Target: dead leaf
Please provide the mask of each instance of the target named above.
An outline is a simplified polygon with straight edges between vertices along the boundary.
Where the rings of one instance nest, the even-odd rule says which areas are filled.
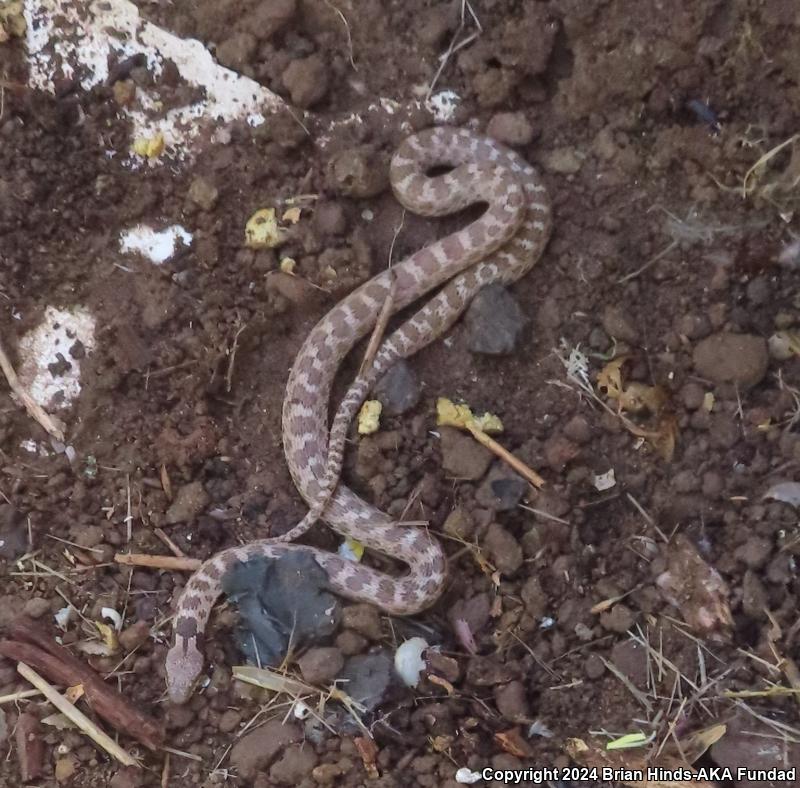
[[[649,386],[635,381],[625,385],[622,369],[629,356],[621,356],[611,361],[598,373],[597,380],[598,387],[605,390],[606,395],[617,402],[620,417],[624,426],[630,433],[647,441],[667,463],[673,459],[678,433],[677,418],[666,410],[669,400],[668,392],[662,386]],[[655,428],[641,427],[622,414],[623,412],[633,414],[648,414],[657,420]]]
[[[494,737],[503,750],[519,758],[530,758],[533,752],[530,746],[523,738],[518,728],[511,728],[510,730],[496,733]]]
[[[433,750],[440,753],[448,750],[452,746],[453,740],[452,736],[440,735],[439,736],[435,736],[430,739]]]
[[[455,690],[452,684],[445,679],[433,673],[427,675],[428,681],[433,684],[442,687],[446,691],[448,695],[454,695]]]
[[[662,416],[659,422],[658,427],[652,435],[646,438],[651,444],[656,451],[666,462],[670,462],[673,458],[678,434],[678,424],[676,416],[670,412]]]
[[[726,724],[719,723],[694,732],[680,739],[678,745],[681,753],[688,763],[693,764],[715,743],[725,735],[727,728]]]
[[[622,367],[630,356],[623,355],[607,363],[598,374],[597,379],[597,383],[599,387],[605,389],[607,396],[613,399],[618,399],[623,390],[622,377]]]
[[[667,395],[664,389],[658,386],[649,386],[636,382],[630,382],[619,395],[619,405],[622,410],[632,413],[649,413],[656,416],[660,414],[668,399]]]
[[[116,629],[112,626],[103,622],[94,621],[95,625],[103,640],[103,642],[112,654],[119,652],[120,646]]]

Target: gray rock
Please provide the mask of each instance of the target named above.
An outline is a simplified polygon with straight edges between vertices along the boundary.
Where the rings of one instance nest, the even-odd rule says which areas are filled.
[[[329,591],[327,576],[310,553],[303,551],[291,551],[276,559],[256,558],[235,565],[223,578],[222,585],[225,592],[238,606],[241,624],[237,632],[238,645],[247,658],[255,664],[273,665],[278,663],[286,653],[290,640],[294,644],[302,644],[330,636],[335,631],[340,615],[341,604]]]
[[[507,354],[512,352],[526,321],[521,309],[512,295],[500,284],[491,284],[484,288],[475,296],[467,310],[465,317],[467,347],[474,353],[493,355]]]
[[[508,468],[507,464],[500,462],[495,462],[489,473],[476,492],[476,500],[482,506],[495,511],[506,511],[514,509],[528,490],[528,483],[518,475]]]
[[[362,704],[370,711],[379,705],[388,691],[391,684],[393,665],[392,659],[384,652],[374,654],[354,656],[348,659],[340,675],[342,682],[341,686],[346,693],[358,703]]]
[[[420,384],[416,375],[408,363],[401,359],[391,367],[376,385],[374,391],[375,397],[382,403],[385,414],[391,416],[401,415],[412,409],[418,404],[421,394]]]
[[[710,336],[698,343],[693,354],[693,362],[695,369],[700,376],[718,384],[729,383],[737,385],[742,389],[747,389],[759,384],[766,374],[769,358],[767,342],[760,336],[722,332]]]

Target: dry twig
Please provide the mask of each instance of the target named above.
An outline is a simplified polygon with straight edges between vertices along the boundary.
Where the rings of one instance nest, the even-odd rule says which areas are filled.
[[[116,563],[128,566],[139,566],[176,571],[184,571],[193,572],[200,568],[203,562],[197,559],[175,556],[166,556],[132,553],[117,553],[114,558]]]
[[[96,714],[106,720],[116,729],[134,738],[153,751],[162,743],[163,733],[159,724],[148,716],[134,708],[124,696],[105,683],[94,670],[52,639],[41,627],[27,617],[19,617],[8,628],[9,639],[0,641],[0,654],[17,662],[25,663],[46,676],[53,683],[63,686],[83,685],[86,700]]]
[[[59,441],[64,441],[64,424],[57,418],[49,415],[32,397],[21,384],[13,367],[0,342],[0,366],[7,380],[10,389],[22,403],[31,417],[39,423],[48,433]]]
[[[60,712],[70,719],[73,723],[103,749],[125,766],[139,766],[138,762],[125,750],[123,749],[84,714],[59,693],[36,672],[21,661],[17,666],[18,672],[47,698],[56,708]]]

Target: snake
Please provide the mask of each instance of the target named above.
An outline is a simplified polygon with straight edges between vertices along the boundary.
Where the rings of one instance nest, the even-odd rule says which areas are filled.
[[[261,539],[220,551],[197,568],[178,596],[173,623],[174,641],[166,657],[167,692],[172,703],[186,703],[203,671],[204,632],[214,604],[222,592],[222,578],[237,563],[259,557],[278,558],[292,551],[308,551],[326,574],[331,590],[348,600],[369,602],[390,615],[410,616],[432,605],[444,588],[447,575],[446,556],[438,540],[426,529],[398,522],[355,494],[339,480],[350,425],[374,384],[399,360],[408,358],[449,330],[481,289],[491,283],[511,284],[528,272],[544,252],[552,229],[551,208],[546,188],[535,169],[519,153],[487,136],[466,128],[439,126],[412,134],[400,143],[389,164],[389,182],[403,208],[423,216],[446,216],[479,204],[486,208],[476,219],[381,271],[340,300],[310,331],[298,352],[288,378],[282,411],[283,448],[290,475],[310,511],[299,524],[281,536]],[[398,313],[435,289],[434,296],[381,341],[371,360],[350,385],[330,421],[328,412],[331,389],[340,365],[359,340],[376,330],[380,315]],[[342,536],[406,564],[405,574],[393,575],[334,553],[293,542],[320,518]]]

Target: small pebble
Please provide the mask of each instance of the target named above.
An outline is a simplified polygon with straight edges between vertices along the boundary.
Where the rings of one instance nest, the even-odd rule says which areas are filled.
[[[26,602],[23,608],[23,613],[31,618],[36,619],[40,618],[48,613],[51,608],[50,602],[48,600],[41,597],[34,597]]]
[[[342,607],[342,626],[358,633],[373,641],[379,641],[383,635],[379,612],[377,608],[367,603],[358,603]]]
[[[549,172],[564,175],[573,175],[579,172],[583,165],[583,157],[578,153],[576,149],[569,147],[562,147],[546,152],[542,158],[542,164],[545,170]]]
[[[584,670],[587,677],[591,680],[596,680],[602,677],[606,670],[605,665],[598,655],[594,654],[590,654],[584,663]]]
[[[772,541],[764,537],[752,536],[740,547],[735,552],[736,558],[741,561],[750,569],[759,569],[765,566],[771,555],[773,548]]]
[[[742,586],[742,608],[745,614],[750,618],[756,620],[760,620],[766,618],[766,612],[768,605],[768,596],[765,587],[755,572],[751,570],[747,570],[744,575]]]
[[[639,332],[629,316],[627,310],[620,306],[612,304],[608,304],[604,310],[602,320],[603,329],[609,336],[621,341],[631,344],[637,343],[639,336]]]
[[[494,283],[485,287],[474,297],[465,314],[466,342],[468,349],[475,353],[490,355],[510,354],[514,349],[525,324],[525,318],[516,300],[501,284]]]
[[[313,217],[313,224],[316,230],[323,236],[338,236],[345,232],[347,228],[347,223],[345,213],[342,205],[338,202],[327,201],[321,203],[316,206]]]
[[[148,640],[150,633],[150,625],[144,621],[138,621],[121,631],[119,635],[119,643],[126,652],[130,652],[142,645]]]
[[[494,458],[493,454],[469,435],[455,428],[449,427],[440,427],[440,434],[441,438],[440,443],[442,455],[442,466],[448,477],[463,480],[477,480],[483,477]]]
[[[475,525],[473,520],[468,511],[461,507],[456,507],[447,517],[442,527],[445,533],[456,538],[468,541],[474,531]]]
[[[523,112],[503,112],[496,114],[491,118],[487,127],[487,134],[503,144],[516,147],[526,146],[534,140],[534,128]]]
[[[336,646],[344,656],[350,656],[361,653],[366,650],[368,643],[367,639],[358,633],[351,630],[345,630],[336,637]]]
[[[306,109],[322,101],[328,93],[331,70],[320,55],[315,54],[305,58],[292,60],[282,74],[282,81],[284,86],[289,92],[292,103],[301,108]]]
[[[618,603],[610,610],[600,615],[600,622],[604,629],[622,634],[626,632],[632,628],[635,622],[635,618],[633,612],[624,604]]]
[[[481,506],[496,512],[514,510],[527,492],[529,486],[527,482],[514,472],[504,463],[496,462],[476,492],[476,500]]]
[[[338,193],[347,196],[360,199],[377,196],[388,187],[388,179],[385,166],[381,166],[372,152],[366,148],[352,148],[341,152],[333,158],[328,167],[328,176],[332,189]]]
[[[544,456],[547,463],[551,469],[557,472],[563,471],[567,464],[578,456],[580,452],[579,447],[567,438],[561,435],[557,434],[552,436],[545,442],[544,449]]]
[[[246,68],[256,53],[258,46],[258,41],[251,32],[244,32],[234,33],[219,44],[216,49],[216,59],[223,65],[235,71],[241,71]]]
[[[218,200],[219,192],[210,180],[201,176],[194,178],[189,188],[188,195],[190,200],[204,211],[211,211],[215,206]]]
[[[285,785],[298,786],[317,764],[318,759],[313,747],[309,743],[290,745],[272,766],[269,772],[269,781],[266,785]]]
[[[231,750],[229,759],[231,766],[236,772],[240,779],[251,780],[257,772],[268,766],[283,748],[293,743],[302,741],[303,735],[302,730],[292,723],[285,723],[280,719],[273,719],[243,736],[236,742]]]
[[[503,526],[492,522],[483,541],[482,546],[491,562],[502,574],[513,575],[522,565],[524,559],[522,549],[516,539]]]
[[[521,681],[516,680],[494,688],[494,694],[495,702],[501,715],[510,722],[519,723],[532,720],[525,687]]]
[[[298,665],[305,681],[313,685],[327,686],[337,677],[344,664],[344,658],[339,648],[329,647],[316,647],[308,650],[298,661]]]
[[[167,510],[165,520],[167,525],[191,521],[204,510],[211,500],[200,481],[195,481],[180,487],[173,502]]]
[[[587,418],[581,415],[575,415],[568,421],[563,430],[565,437],[577,444],[586,444],[592,439],[592,430]]]
[[[339,676],[349,696],[366,707],[370,711],[380,705],[388,691],[394,675],[393,668],[393,661],[384,651],[373,654],[353,656],[347,660]]]
[[[700,341],[696,346],[693,355],[694,366],[699,376],[718,384],[731,383],[738,385],[742,389],[748,389],[760,383],[766,375],[769,358],[767,343],[762,337],[753,335],[724,333],[712,335]]]
[[[685,408],[693,411],[698,409],[703,405],[706,391],[699,383],[692,381],[688,381],[682,388],[680,392],[680,396]]]
[[[611,652],[611,661],[617,669],[635,685],[642,688],[647,687],[648,667],[648,657],[647,650],[635,641],[626,639],[614,645]]]
[[[377,384],[374,389],[374,396],[383,404],[383,413],[389,416],[402,415],[415,407],[420,400],[421,390],[419,380],[411,367],[405,360],[401,359],[390,368]]]

